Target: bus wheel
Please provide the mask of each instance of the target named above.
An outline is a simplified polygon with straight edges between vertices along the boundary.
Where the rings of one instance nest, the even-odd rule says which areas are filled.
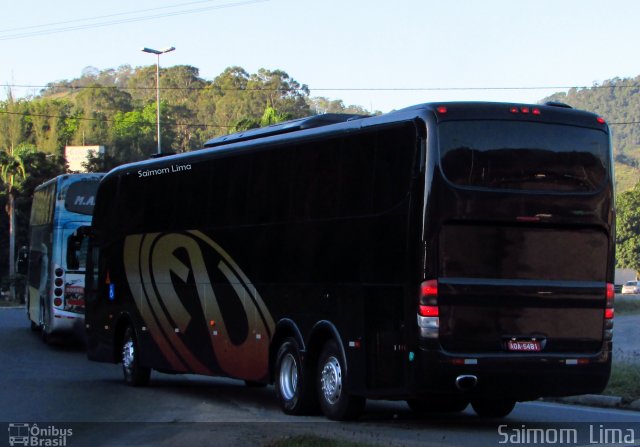
[[[346,388],[347,378],[347,373],[344,360],[338,347],[335,341],[331,340],[325,345],[319,358],[317,379],[318,381],[318,395],[321,408],[325,416],[334,420],[348,420],[355,419],[360,416],[364,409],[366,401],[363,397],[355,396],[351,395]]]
[[[479,400],[472,400],[471,405],[478,416],[484,418],[499,418],[507,416],[514,408],[516,403],[514,400],[504,399],[481,399]]]
[[[124,379],[127,384],[134,386],[145,386],[149,383],[151,368],[139,366],[139,353],[137,343],[133,329],[129,326],[125,332],[123,340],[122,351],[122,363]]]
[[[276,381],[275,386],[277,398],[284,413],[294,415],[298,415],[311,413],[316,405],[314,393],[312,376],[306,370],[302,364],[300,351],[297,341],[292,338],[287,338],[280,347],[277,354],[276,361],[275,377]]]
[[[50,312],[46,308],[43,303],[41,303],[40,310],[40,316],[39,321],[40,319],[41,337],[42,341],[46,344],[49,344],[50,340],[50,336],[49,331],[48,333],[51,324],[50,317]]]
[[[436,412],[449,413],[460,412],[466,409],[469,403],[468,400],[462,399],[454,396],[448,397],[443,397],[440,396],[436,397],[429,397],[422,399],[411,399],[406,401],[411,410],[416,413],[438,413]]]

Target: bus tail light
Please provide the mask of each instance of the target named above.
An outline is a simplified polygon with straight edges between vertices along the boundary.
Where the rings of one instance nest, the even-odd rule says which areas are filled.
[[[54,297],[53,303],[55,307],[61,307],[64,303],[63,299],[64,291],[63,289],[64,285],[64,276],[65,272],[64,269],[57,265],[54,270],[54,276],[55,274],[54,283],[54,287],[53,291]]]
[[[418,308],[417,322],[420,329],[420,335],[424,338],[437,338],[439,330],[438,286],[437,280],[429,280],[422,282],[421,287]]]
[[[615,293],[614,284],[610,283],[607,283],[606,288],[606,303],[604,315],[604,336],[605,340],[612,340],[613,335],[614,315],[614,305]]]

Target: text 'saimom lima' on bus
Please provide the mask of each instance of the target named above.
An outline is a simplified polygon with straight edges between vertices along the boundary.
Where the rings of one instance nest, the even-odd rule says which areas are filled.
[[[535,106],[485,103],[422,104],[377,117],[322,115],[210,140],[204,150],[127,165],[111,171],[101,182],[96,201],[87,297],[88,356],[95,361],[122,362],[126,381],[136,386],[148,383],[150,370],[229,376],[254,384],[273,383],[282,409],[291,415],[312,412],[319,406],[330,419],[354,418],[363,410],[365,399],[405,399],[414,411],[461,411],[470,403],[480,416],[508,415],[517,401],[601,391],[610,374],[613,317],[614,219],[610,133],[602,117],[556,104]]]
[[[92,214],[99,182],[103,174],[68,174],[59,176],[44,183],[35,189],[30,219],[28,257],[20,258],[19,269],[28,276],[28,285],[25,298],[27,314],[33,330],[41,330],[45,343],[52,333],[74,333],[80,336],[84,336],[85,284],[85,268],[88,245],[88,239],[84,237],[85,231],[91,224]]]

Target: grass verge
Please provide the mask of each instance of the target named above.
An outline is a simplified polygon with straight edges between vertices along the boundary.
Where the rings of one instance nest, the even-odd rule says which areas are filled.
[[[627,402],[640,399],[640,364],[634,363],[627,359],[623,359],[613,363],[610,379],[607,387],[602,394],[622,397]]]
[[[640,314],[640,298],[636,299],[625,298],[623,299],[617,299],[614,306],[616,315],[623,315]]]

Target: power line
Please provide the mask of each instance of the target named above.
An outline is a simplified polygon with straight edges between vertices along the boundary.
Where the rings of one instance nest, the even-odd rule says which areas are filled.
[[[589,89],[623,89],[640,88],[640,84],[604,85],[580,86],[521,86],[517,87],[501,86],[457,87],[322,87],[316,88],[305,85],[300,87],[272,88],[255,87],[235,88],[224,88],[210,85],[199,87],[180,87],[176,86],[160,87],[160,90],[168,91],[173,90],[198,91],[205,90],[236,91],[263,91],[267,92],[280,91],[303,91],[307,90],[314,91],[359,91],[368,92],[372,91],[391,92],[440,91],[474,91],[515,90],[557,90],[574,89],[578,90]],[[97,89],[109,89],[126,91],[131,90],[156,90],[156,87],[135,86],[129,87],[95,85],[82,86],[52,84],[45,85],[0,84],[0,87],[11,88],[32,88],[68,90]]]
[[[0,40],[10,40],[72,31],[89,29],[126,23],[130,23],[168,17],[209,11],[266,2],[270,0],[246,0],[241,2],[223,4],[212,6],[189,9],[163,13],[116,19],[108,20],[100,22],[59,27],[41,30],[17,32],[12,34],[0,35]],[[128,13],[121,13],[92,18],[71,20],[66,22],[60,22],[42,26],[53,26],[90,20],[128,15],[137,13],[177,7],[181,5],[170,6],[136,11]],[[40,27],[38,24],[33,26],[25,27],[22,29],[36,29]],[[191,2],[186,4],[207,3],[207,0],[199,2]],[[0,31],[1,34],[12,30]],[[20,30],[20,28],[15,29]]]
[[[192,2],[153,8],[144,9],[98,16],[75,19],[63,21],[21,27],[0,29],[0,34],[42,28],[86,21],[91,21],[101,19],[128,15],[154,11],[165,9],[170,9],[195,4],[209,3],[213,1],[219,1],[217,0],[201,0]]]

